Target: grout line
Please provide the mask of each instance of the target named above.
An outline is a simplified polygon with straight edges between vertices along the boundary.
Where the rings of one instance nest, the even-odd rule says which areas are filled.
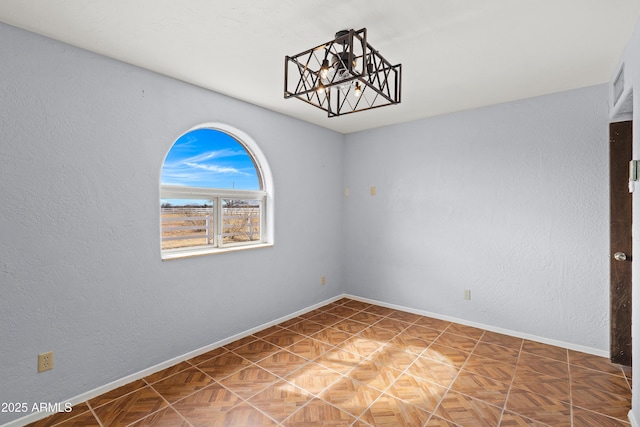
[[[109,399],[109,400],[96,406],[96,409],[111,403],[123,397],[128,396],[144,388],[145,387],[149,386],[149,384],[141,378],[143,385],[126,393],[117,396],[117,397]],[[92,399],[86,400],[85,403],[89,404],[89,400],[93,400],[103,395],[99,395]],[[126,384],[120,387],[124,387],[129,384]],[[109,392],[105,393],[103,394],[108,394]],[[117,387],[116,389],[113,390],[117,390]]]
[[[152,412],[145,416],[129,424],[130,425],[134,424],[159,412],[167,408],[172,407],[172,404],[157,390],[150,385],[147,386],[152,390],[159,396],[167,403],[167,406],[165,407]],[[185,398],[195,393],[195,392],[183,397]],[[181,399],[178,400],[182,400],[182,397]]]
[[[520,359],[524,345],[524,340],[522,340],[520,344],[520,348],[519,348],[514,370],[505,399],[503,406],[502,411],[499,422],[500,425],[504,416],[505,411],[507,410],[507,406],[515,378],[519,364],[520,364]]]
[[[104,427],[102,422],[95,412],[91,405],[90,405],[88,401],[86,403],[89,409],[93,415],[94,417],[97,421],[100,427]]]
[[[207,374],[214,382],[227,391],[238,398],[240,400],[230,408],[229,408],[227,412],[243,404],[246,404],[255,410],[256,410],[275,422],[278,425],[282,424],[274,418],[257,407],[249,402],[248,400],[258,394],[277,383],[283,379],[277,375],[273,373],[272,374],[281,379],[269,384],[262,389],[251,395],[246,398],[243,397],[222,383],[224,379],[228,378],[236,373],[241,371],[252,365],[259,366],[252,362],[251,364],[219,380],[214,378]],[[185,396],[187,397],[177,400],[174,404],[184,399],[189,396]]]
[[[569,391],[569,405],[570,425],[573,426],[574,424],[574,416],[573,397],[572,376],[570,360],[569,352],[570,351],[566,350],[566,357],[567,371]]]
[[[278,426],[282,424],[273,417],[251,403],[246,399],[234,392],[230,389],[220,383],[221,386],[228,391],[239,398],[239,402],[231,407],[227,412],[228,412],[241,405],[246,404],[255,410],[256,410],[275,422]],[[255,395],[249,396],[254,398]]]
[[[348,340],[354,337],[360,336],[363,331],[371,327],[385,319],[389,319],[403,323],[407,323],[407,325],[402,331],[398,332],[387,329],[383,327],[379,327],[384,330],[395,333],[395,335],[385,342],[380,345],[375,351],[366,356],[350,352],[348,350],[344,350],[363,358],[361,362],[357,365],[363,364],[362,363],[367,360],[373,361],[372,356],[379,352],[387,345],[396,337],[402,333],[411,326],[415,324],[416,321],[411,322],[407,322],[397,319],[388,317],[396,311],[393,311],[385,316],[384,316],[372,323],[367,325],[367,327],[353,335],[352,337],[348,338]],[[373,406],[383,395],[387,395],[386,392],[397,380],[399,378],[408,371],[408,370],[415,362],[420,355],[416,355],[413,353],[411,353],[412,357],[414,355],[416,356],[412,362],[389,384],[381,391],[373,386],[372,388],[377,391],[380,391],[380,395],[374,400],[364,409],[360,415],[354,417],[355,420],[354,423],[361,419],[362,414],[363,414]],[[349,378],[357,382],[361,382],[353,378],[347,377],[347,374],[357,368],[354,367],[346,372],[347,373],[342,374],[342,378]],[[337,408],[342,411],[351,415],[353,415],[343,410],[321,398],[318,395],[317,398],[330,405]],[[330,388],[334,384],[324,389],[323,392]],[[350,319],[349,318],[356,315],[357,313],[354,314],[344,320]],[[363,309],[358,312],[359,313],[364,311],[367,309]],[[357,321],[358,320],[351,320],[355,322],[362,323]],[[368,314],[378,315],[379,314],[373,313]],[[422,354],[426,349],[419,353]],[[343,341],[346,342],[347,340]]]
[[[612,416],[591,410],[580,406],[575,406],[578,408],[582,410],[593,414],[602,417],[609,419],[618,423],[623,423],[623,427],[626,426],[630,425],[630,422],[621,420]]]
[[[91,409],[87,402],[80,402],[83,403],[87,403],[87,407],[88,407],[87,411],[81,412],[67,418],[55,422],[49,427],[55,427],[67,422],[79,416],[88,412],[91,412],[97,420],[97,418]],[[52,414],[47,416],[51,416],[55,415],[55,413],[50,413]],[[45,418],[41,419],[40,421],[41,421],[47,418],[46,416]]]
[[[341,350],[338,346],[324,341],[317,340],[310,335],[290,330],[285,327],[285,329],[299,334],[303,336],[303,340],[309,338],[318,341],[331,347],[332,348],[316,356],[315,358],[311,359],[298,354],[287,349],[296,344],[295,342],[285,347],[278,346],[281,350],[288,351],[308,361],[308,363],[292,371],[285,376],[288,377],[311,363],[315,363],[323,367],[339,374],[339,378],[326,387],[315,393],[309,390],[307,390],[274,373],[273,374],[289,384],[313,396],[311,399],[280,422],[278,424],[280,425],[312,402],[317,399],[328,405],[336,408],[343,412],[348,413],[320,397],[320,395],[342,379],[346,378],[346,373],[342,373],[338,372],[333,369],[318,363],[316,360],[334,349]],[[343,318],[339,321],[330,325],[320,324],[325,327],[312,335],[315,335],[327,329],[336,324],[348,319],[349,317],[345,318],[340,315],[334,315]],[[339,344],[341,344],[356,335],[345,331],[341,331],[351,336]],[[312,318],[302,320],[307,320],[315,323]],[[247,401],[247,403],[256,409],[260,410]],[[351,315],[351,316],[363,311],[361,310]],[[353,416],[354,420],[358,420],[358,417]],[[346,372],[349,372],[353,369],[351,369]],[[362,356],[358,354],[357,356]],[[302,341],[300,340],[296,342]],[[274,419],[274,421],[278,421]]]
[[[173,407],[173,405],[170,405],[170,408],[182,418],[189,426],[193,427],[193,424],[182,415],[178,410]]]
[[[158,409],[157,411],[152,412],[145,416],[127,425],[130,426],[143,420],[161,411],[169,408],[176,412],[182,418],[188,423],[186,424],[193,425],[187,420],[186,420],[182,414],[173,408],[173,404],[166,399],[162,394],[150,385],[147,385],[167,403],[166,407]],[[188,397],[200,390],[198,390],[182,398],[173,403],[175,403]]]
[[[481,339],[485,332],[477,340],[473,349],[469,352],[469,356],[466,358],[465,362],[461,365],[456,374],[437,404],[432,412],[432,416],[435,415],[437,410],[440,406],[442,402],[449,392],[452,391],[452,387],[453,385],[468,362],[473,352],[477,347]],[[448,329],[450,325],[442,331],[441,335]],[[447,420],[454,423],[456,423],[452,420]],[[454,389],[453,392],[457,393]]]

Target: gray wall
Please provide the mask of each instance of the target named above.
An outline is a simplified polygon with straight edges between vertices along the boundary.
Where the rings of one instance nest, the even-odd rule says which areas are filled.
[[[341,280],[342,135],[128,65],[4,25],[0,23],[0,402],[58,402],[338,295],[343,291]],[[164,157],[176,138],[192,127],[205,122],[222,122],[246,132],[260,146],[274,172],[276,246],[269,248],[161,262],[159,242],[159,176]],[[54,350],[55,369],[36,374],[37,353]],[[1,413],[0,424],[20,415]],[[328,283],[320,287],[320,276],[325,275]]]
[[[345,186],[351,189],[344,206],[345,247],[344,280],[348,293],[575,345],[603,351],[608,348],[608,176],[607,91],[604,85],[474,110],[348,135],[345,146]],[[464,289],[471,289],[471,301],[463,300]],[[370,186],[376,186],[377,196],[369,195]]]

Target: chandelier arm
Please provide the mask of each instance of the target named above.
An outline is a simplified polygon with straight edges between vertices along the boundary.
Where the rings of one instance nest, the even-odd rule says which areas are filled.
[[[302,65],[298,62],[293,60],[289,57],[286,58],[292,62],[296,65],[296,69],[300,77],[299,78],[296,87],[293,93],[289,92],[287,86],[289,74],[288,71],[290,67],[286,66],[285,73],[285,97],[293,95],[298,94],[303,80],[304,80],[303,69]]]
[[[383,104],[379,105],[371,106],[365,109],[348,111],[337,114],[333,113],[330,117],[334,117],[346,115],[363,111],[366,111],[379,108],[388,106],[389,105],[394,105],[392,104]]]
[[[296,93],[298,93],[300,89],[300,84],[303,83],[303,87],[307,90],[307,80],[305,77],[305,75],[309,69],[308,65],[313,54],[311,53],[310,53],[306,63],[303,68],[301,65],[303,65],[298,62],[295,63],[298,65],[298,70],[300,74],[300,78],[298,82],[298,84],[296,88]],[[312,80],[311,83],[311,88],[315,87],[316,83],[313,79],[313,73],[309,71],[309,75],[310,75]]]
[[[397,102],[394,97],[391,97],[391,94],[389,89],[388,91],[388,95],[383,92],[384,86],[388,86],[390,85],[386,84],[386,78],[384,83],[380,82],[380,84],[376,87],[377,86],[367,84],[367,86],[373,90],[379,95],[383,97],[392,103],[397,103]],[[379,81],[381,80],[378,76],[377,80]],[[396,84],[399,84],[399,81],[396,81]]]
[[[348,99],[346,95],[342,97],[343,99],[341,103],[340,100],[341,91],[337,91],[338,101],[337,99],[338,108],[338,112],[339,114],[341,110],[342,112],[342,109],[345,103],[348,102]]]

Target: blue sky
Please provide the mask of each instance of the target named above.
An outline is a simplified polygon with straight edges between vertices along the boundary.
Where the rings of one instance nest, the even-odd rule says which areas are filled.
[[[223,132],[211,129],[199,129],[187,133],[178,139],[169,152],[166,158],[162,169],[161,180],[162,184],[215,188],[250,190],[259,190],[259,183],[254,165],[244,147],[230,136]]]

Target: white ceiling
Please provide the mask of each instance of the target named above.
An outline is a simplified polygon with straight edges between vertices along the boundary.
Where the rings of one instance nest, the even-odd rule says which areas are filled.
[[[209,89],[340,132],[347,133],[482,106],[608,82],[640,14],[639,0],[341,0],[0,0],[0,21]],[[293,55],[331,40],[337,30],[367,28],[367,41],[392,63],[402,63],[402,104],[329,119],[324,112],[296,99],[284,100],[284,55]]]

